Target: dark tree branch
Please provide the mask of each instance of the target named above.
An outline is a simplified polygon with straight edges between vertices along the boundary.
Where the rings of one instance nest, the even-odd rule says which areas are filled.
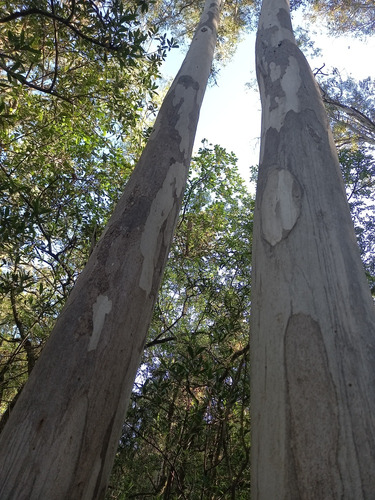
[[[160,339],[156,339],[147,343],[145,346],[145,349],[149,348],[156,345],[172,341],[176,339],[175,335],[170,337],[168,337]]]
[[[93,9],[94,11],[95,9],[96,14],[98,17],[101,23],[104,28],[106,27],[106,24],[100,11],[98,7],[93,0],[88,0]]]
[[[4,64],[0,62],[0,68],[5,71],[8,75],[17,80],[22,84],[28,87],[43,93],[47,93],[68,103],[72,104],[71,100],[65,96],[53,90],[53,89],[40,86],[29,81],[22,75],[16,73],[12,71]]]
[[[76,4],[75,0],[72,0],[71,4],[72,4],[71,12],[68,18],[67,19],[67,20],[69,23],[74,16],[75,12],[75,8]]]
[[[323,101],[328,104],[330,104],[345,111],[349,115],[356,119],[362,124],[375,131],[375,123],[366,115],[353,106],[348,106],[335,100],[331,98],[325,94],[323,94]]]
[[[54,37],[55,59],[55,63],[53,77],[51,84],[49,88],[49,92],[53,92],[52,91],[56,83],[58,72],[58,59],[59,55],[58,42],[58,36],[56,24],[56,20],[54,19],[53,18]],[[55,15],[55,11],[54,0],[51,0],[51,9],[53,14]]]

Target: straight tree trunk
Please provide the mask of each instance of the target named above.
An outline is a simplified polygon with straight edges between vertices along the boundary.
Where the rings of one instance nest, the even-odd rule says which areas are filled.
[[[257,72],[262,104],[262,135],[254,233],[254,253],[251,345],[252,367],[252,498],[267,500],[320,499],[373,500],[375,493],[375,325],[374,307],[361,263],[334,144],[320,94],[311,71],[293,36],[288,0],[263,0],[256,45]]]
[[[163,103],[149,141],[114,213],[70,296],[50,338],[0,436],[0,498],[5,500],[90,500],[104,497],[125,414],[142,351],[182,201],[200,109],[211,67],[217,32],[218,19],[221,0],[208,0],[186,58]]]

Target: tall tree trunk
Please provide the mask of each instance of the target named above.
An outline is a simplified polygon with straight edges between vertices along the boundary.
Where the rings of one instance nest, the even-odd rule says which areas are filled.
[[[221,0],[208,0],[187,56],[163,103],[149,141],[114,213],[70,296],[49,340],[26,385],[0,437],[0,499],[89,500],[103,498],[131,391],[180,208],[187,176],[200,108],[211,67],[216,38],[219,12]]]
[[[375,322],[374,307],[365,278],[356,242],[338,161],[325,110],[311,71],[293,36],[288,0],[263,0],[256,47],[257,73],[262,103],[262,138],[254,233],[254,259],[252,315],[252,499],[369,499],[375,497]]]

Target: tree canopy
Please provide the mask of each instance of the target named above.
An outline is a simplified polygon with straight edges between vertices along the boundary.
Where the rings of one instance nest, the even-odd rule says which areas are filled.
[[[313,0],[306,2],[312,4],[316,16],[322,17],[328,21],[328,26],[332,33],[336,34],[343,33],[352,33],[361,36],[373,34],[375,23],[375,7],[372,0],[363,0],[359,1],[353,0],[347,0],[343,1],[337,0]]]

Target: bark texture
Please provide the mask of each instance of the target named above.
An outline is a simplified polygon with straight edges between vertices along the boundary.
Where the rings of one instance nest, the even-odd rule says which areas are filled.
[[[0,438],[0,498],[5,500],[89,500],[103,498],[114,457],[133,383],[142,352],[155,300],[161,280],[183,196],[200,108],[210,71],[216,39],[220,0],[209,0],[185,60],[162,106],[148,144],[105,231],[80,277],[33,372],[18,401]]]
[[[295,42],[290,21],[289,4],[286,0],[263,0],[256,45],[257,73],[262,103],[262,135],[254,233],[254,256],[252,316],[252,499],[278,499],[372,499],[375,491],[375,317],[373,304],[360,259],[336,152],[322,100],[310,68]]]

